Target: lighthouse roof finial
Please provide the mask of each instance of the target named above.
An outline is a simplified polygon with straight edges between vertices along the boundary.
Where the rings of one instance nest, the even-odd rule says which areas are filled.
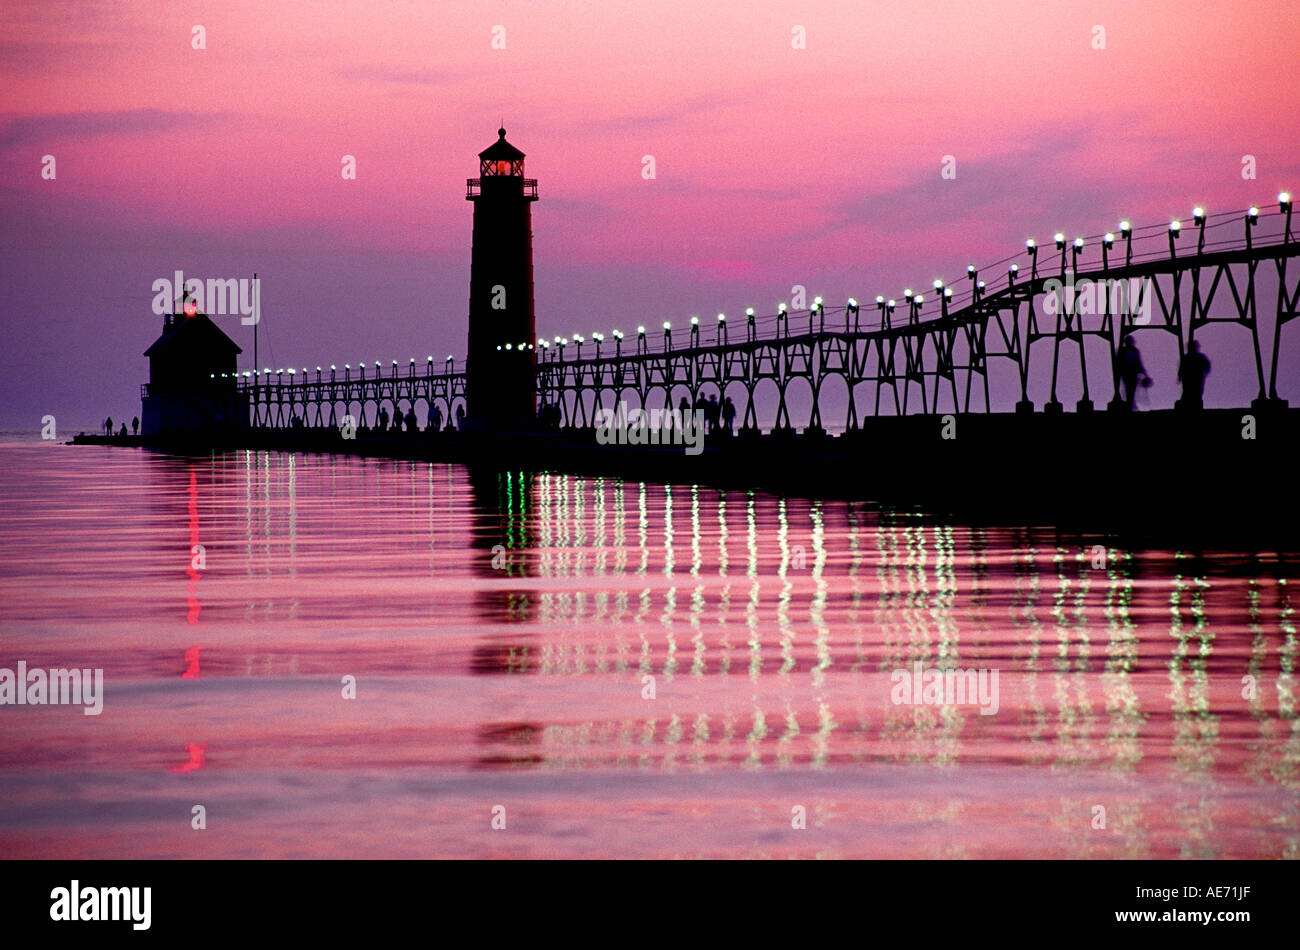
[[[480,159],[493,161],[504,160],[514,161],[525,158],[525,154],[506,141],[506,131],[503,125],[498,131],[498,141],[494,143],[487,149],[479,153]]]

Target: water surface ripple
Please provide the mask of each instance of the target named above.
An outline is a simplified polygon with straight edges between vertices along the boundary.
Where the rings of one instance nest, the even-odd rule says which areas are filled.
[[[1126,548],[1113,538],[953,523],[915,511],[692,487],[354,458],[251,452],[187,459],[113,447],[0,447],[0,668],[103,668],[106,692],[101,716],[62,706],[0,706],[0,854],[11,857],[1296,857],[1300,852],[1300,730],[1296,714],[1295,552]],[[921,669],[998,670],[997,713],[983,716],[977,702],[896,704],[894,671]],[[194,804],[206,809],[206,830],[191,828]],[[507,827],[491,827],[499,804]]]

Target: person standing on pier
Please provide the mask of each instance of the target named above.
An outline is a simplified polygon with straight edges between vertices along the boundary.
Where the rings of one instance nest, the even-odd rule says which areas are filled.
[[[1199,409],[1203,407],[1203,394],[1205,380],[1210,370],[1210,362],[1200,350],[1199,343],[1193,340],[1189,342],[1189,351],[1184,357],[1179,368],[1178,377],[1183,389],[1183,395],[1180,401],[1181,409]]]
[[[725,400],[722,406],[721,412],[724,430],[729,437],[733,434],[734,419],[736,414],[736,409],[733,400],[728,395]]]
[[[139,425],[139,420],[138,416],[132,418],[132,435],[134,436],[138,435]]]
[[[1151,386],[1151,378],[1147,375],[1138,350],[1131,335],[1126,335],[1123,339],[1116,357],[1117,373],[1124,388],[1126,408],[1130,411],[1134,411],[1136,393],[1140,384],[1143,388]]]
[[[107,436],[112,436],[113,432],[113,421],[111,416],[106,418],[104,425],[105,425],[105,431]]]

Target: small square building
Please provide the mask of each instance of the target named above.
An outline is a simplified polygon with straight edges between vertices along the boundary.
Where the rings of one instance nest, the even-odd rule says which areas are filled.
[[[239,390],[237,363],[241,348],[206,315],[198,312],[189,301],[180,314],[165,314],[162,333],[145,352],[150,361],[150,381],[142,387],[142,431],[145,436],[173,438],[248,428],[249,414],[246,396]]]

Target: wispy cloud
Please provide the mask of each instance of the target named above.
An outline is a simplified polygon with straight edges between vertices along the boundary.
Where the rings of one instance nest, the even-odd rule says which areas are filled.
[[[115,0],[7,0],[0,10],[0,70],[21,73],[37,69],[47,74],[74,68],[85,70],[89,64],[103,64],[126,48],[139,46],[143,41],[138,12]]]
[[[624,131],[630,132],[669,126],[694,115],[727,108],[741,101],[738,97],[711,96],[685,99],[662,109],[618,116],[584,116],[574,123],[568,116],[552,116],[544,120],[559,126],[566,126],[567,135],[588,136]]]
[[[904,184],[863,196],[842,194],[839,199],[823,204],[826,218],[822,233],[867,225],[876,228],[897,226],[919,231],[967,222],[982,222],[985,229],[1007,215],[1009,209],[1033,204],[1042,220],[1061,220],[1062,215],[1074,214],[1097,198],[1096,165],[1087,155],[1096,148],[1095,137],[1075,126],[1042,126],[1020,145],[1001,153],[971,160],[956,156],[956,179],[942,179],[938,160],[930,167],[915,170]]]
[[[19,72],[35,69],[47,69],[57,62],[65,61],[71,58],[78,58],[84,63],[87,58],[102,51],[99,45],[89,41],[71,39],[57,44],[46,41],[6,40],[0,43],[0,69]]]
[[[119,111],[15,116],[7,119],[0,129],[0,148],[10,148],[38,141],[44,142],[71,138],[75,139],[108,135],[166,133],[192,128],[204,123],[227,118],[227,113],[199,113],[149,109],[136,109]]]

